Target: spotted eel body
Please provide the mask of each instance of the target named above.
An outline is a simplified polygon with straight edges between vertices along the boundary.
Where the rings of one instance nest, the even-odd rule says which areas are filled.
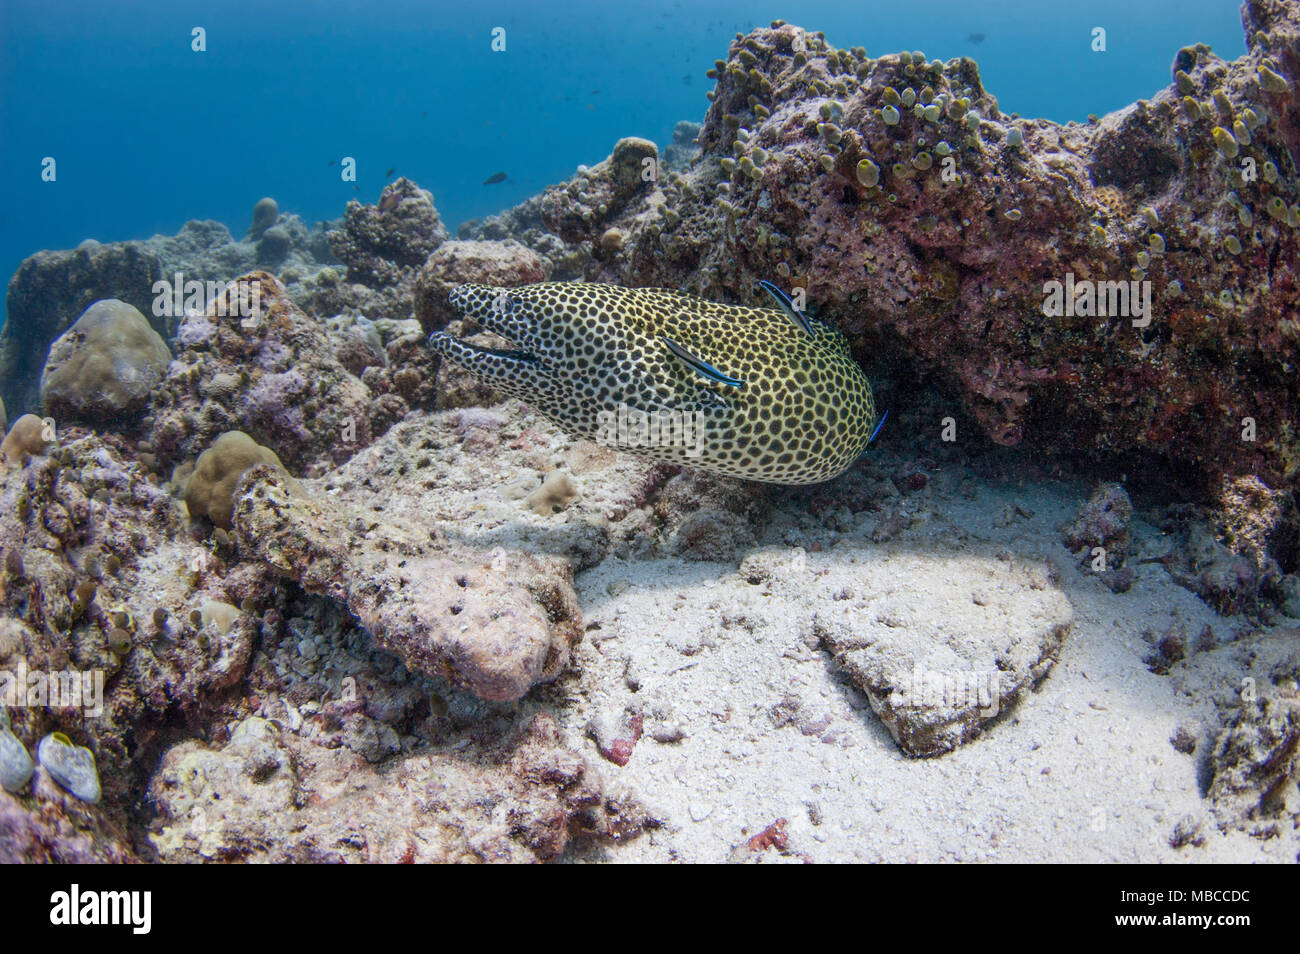
[[[614,445],[635,454],[739,478],[794,485],[824,482],[843,472],[865,451],[877,419],[870,383],[852,357],[845,336],[825,324],[773,308],[722,305],[672,291],[580,282],[550,282],[510,288],[465,283],[451,290],[450,302],[463,316],[513,343],[512,351],[478,347],[439,331],[430,336],[430,347],[501,392],[528,403],[574,436]],[[694,445],[666,425],[651,447],[634,425],[611,440],[611,425],[649,419],[668,422],[678,418],[695,422]]]

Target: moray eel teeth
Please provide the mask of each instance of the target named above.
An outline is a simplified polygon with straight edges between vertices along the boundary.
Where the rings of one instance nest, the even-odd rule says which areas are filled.
[[[429,337],[430,348],[506,396],[524,401],[570,434],[654,460],[685,465],[727,476],[791,485],[820,483],[840,475],[861,456],[878,428],[872,390],[842,334],[823,322],[807,319],[772,285],[779,308],[720,304],[673,291],[581,282],[548,282],[506,289],[478,284],[457,285],[448,298],[464,319],[510,341],[505,348],[477,347],[442,331]]]
[[[710,380],[733,387],[743,387],[745,382],[741,380],[727,376],[711,364],[701,359],[680,344],[665,336],[659,336],[670,352],[692,370]]]
[[[795,324],[811,337],[815,335],[812,327],[806,316],[799,309],[795,308],[790,298],[778,287],[772,282],[765,280],[760,280],[760,284],[777,303],[780,307]]]

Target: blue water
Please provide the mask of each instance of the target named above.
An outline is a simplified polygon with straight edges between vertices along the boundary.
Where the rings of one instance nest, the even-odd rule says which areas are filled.
[[[830,0],[693,2],[689,0],[569,0],[565,2],[298,2],[1,0],[0,22],[0,277],[7,278],[24,257],[42,248],[68,248],[88,237],[108,241],[175,232],[188,218],[215,218],[242,232],[255,200],[268,194],[309,221],[338,217],[349,197],[374,202],[390,168],[430,190],[448,226],[507,207],[605,156],[619,136],[641,135],[665,144],[677,119],[702,119],[711,82],[703,75],[735,34],[780,17],[824,33],[832,46],[864,46],[870,55],[919,49],[932,59],[968,55],[978,59],[986,87],[1005,111],[1063,121],[1086,119],[1151,95],[1170,82],[1169,65],[1179,46],[1204,41],[1229,60],[1244,53],[1238,6],[1227,0],[1090,0],[1084,3],[932,0],[928,3]],[[359,189],[339,179],[339,159],[356,158]],[[57,182],[41,182],[41,160],[49,155],[57,160]],[[191,52],[191,28],[206,28],[207,52]],[[1091,52],[1091,29],[1107,29],[1107,52]],[[491,29],[506,28],[506,52],[491,52]],[[480,183],[499,170],[510,180],[491,187]]]

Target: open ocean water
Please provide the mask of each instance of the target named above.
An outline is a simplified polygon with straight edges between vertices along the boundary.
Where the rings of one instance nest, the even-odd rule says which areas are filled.
[[[725,54],[731,37],[779,17],[824,34],[833,47],[863,46],[871,57],[906,49],[943,59],[971,55],[1003,111],[1064,122],[1114,110],[1168,85],[1173,54],[1183,45],[1204,41],[1228,61],[1244,53],[1238,3],[1228,0],[1096,0],[1082,5],[1047,2],[847,2],[802,0],[798,3],[678,0],[474,3],[412,2],[186,0],[92,3],[81,0],[5,0],[0,9],[0,272],[10,276],[23,258],[41,249],[72,248],[86,238],[111,241],[174,233],[188,219],[215,219],[242,233],[256,199],[269,194],[309,223],[338,217],[351,197],[374,203],[391,170],[429,189],[448,228],[517,203],[607,155],[617,138],[636,135],[667,145],[677,120],[702,120],[712,82],[703,73]],[[341,181],[339,159],[357,159],[357,182]],[[1092,29],[1106,29],[1106,53],[1092,52]],[[56,159],[57,181],[42,181],[42,160]],[[496,27],[506,29],[504,53],[490,49]],[[206,51],[191,50],[193,29],[205,30]],[[496,172],[508,173],[503,183],[481,184]]]

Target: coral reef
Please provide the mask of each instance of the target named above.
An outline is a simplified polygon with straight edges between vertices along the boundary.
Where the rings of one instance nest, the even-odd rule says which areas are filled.
[[[346,281],[335,284],[330,294],[320,293],[310,300],[313,310],[326,313],[354,310],[371,317],[406,318],[411,314],[411,287],[430,254],[449,237],[434,206],[432,195],[403,176],[385,186],[376,205],[364,205],[354,199],[348,203],[341,227],[326,233],[330,248],[335,256],[346,265]]]
[[[204,312],[185,314],[175,336],[176,355],[151,404],[148,450],[160,467],[196,456],[225,431],[241,430],[275,451],[292,471],[309,475],[346,458],[407,411],[404,404],[374,400],[370,390],[340,362],[328,329],[301,311],[276,278],[264,272],[250,272],[226,287]]]
[[[224,633],[203,631],[190,622],[190,611],[206,599],[273,601],[259,568],[231,566],[189,536],[179,504],[148,478],[117,437],[97,437],[73,426],[60,431],[58,443],[28,456],[26,465],[0,472],[0,670],[32,685],[45,685],[36,705],[8,702],[12,732],[31,753],[50,733],[62,733],[75,747],[89,750],[101,776],[103,800],[100,816],[69,803],[49,777],[64,760],[46,756],[63,752],[46,744],[28,797],[39,815],[25,828],[8,802],[6,824],[13,839],[44,839],[43,828],[68,829],[57,852],[121,854],[120,836],[108,831],[126,826],[135,772],[150,762],[149,739],[174,717],[198,723],[224,693],[246,675],[257,625],[248,615]],[[93,795],[83,774],[62,772],[59,782],[72,782],[77,796]],[[78,849],[72,830],[87,832],[90,842]]]
[[[474,226],[468,238],[517,238],[547,260],[552,276],[684,289],[720,300],[757,301],[757,280],[790,281],[850,336],[878,351],[884,343],[962,398],[963,413],[993,443],[1028,446],[1064,459],[1086,457],[1162,481],[1175,472],[1183,486],[1211,496],[1222,474],[1256,476],[1273,486],[1294,485],[1300,453],[1293,427],[1300,405],[1291,380],[1299,343],[1291,310],[1300,258],[1300,208],[1293,197],[1300,175],[1290,156],[1300,147],[1300,111],[1283,78],[1300,73],[1294,50],[1300,22],[1295,3],[1252,0],[1244,8],[1249,54],[1230,64],[1201,46],[1178,53],[1180,78],[1151,98],[1085,125],[1008,117],[983,86],[973,60],[928,61],[908,53],[869,58],[862,49],[834,50],[820,36],[783,23],[738,37],[716,69],[717,85],[699,138],[703,153],[691,167],[619,192],[618,154],[512,211]],[[1047,316],[1048,282],[1066,283],[1151,282],[1151,315],[1101,313],[1096,305]],[[1251,127],[1231,160],[1216,145],[1216,123]],[[616,251],[600,241],[613,228],[622,236]],[[1224,250],[1229,234],[1242,251]]]
[[[88,240],[72,251],[41,251],[25,260],[10,280],[6,300],[7,321],[0,331],[0,395],[14,414],[39,408],[38,379],[52,341],[95,301],[118,298],[142,312],[158,334],[170,339],[184,311],[169,307],[154,309],[159,296],[154,283],[174,280],[224,283],[256,267],[271,268],[251,235],[235,242],[226,226],[216,221],[188,221],[175,236],[158,235],[148,240],[108,243]],[[324,223],[309,230],[297,215],[279,215],[276,227],[288,236],[289,247],[272,270],[299,284],[320,265],[335,261],[326,242]]]

